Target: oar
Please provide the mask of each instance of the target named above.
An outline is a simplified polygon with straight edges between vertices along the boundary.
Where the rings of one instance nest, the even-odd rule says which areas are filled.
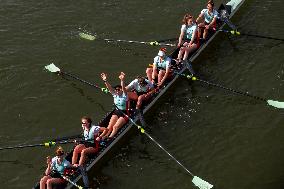
[[[175,44],[163,43],[158,41],[146,42],[142,41],[128,40],[118,39],[98,38],[97,35],[87,33],[83,32],[79,32],[79,35],[81,38],[93,41],[97,39],[99,39],[103,40],[107,42],[117,42],[132,43],[143,44],[155,46],[172,46],[172,47],[176,46]]]
[[[98,85],[91,83],[85,80],[81,79],[78,77],[70,73],[59,70],[61,69],[59,68],[52,63],[53,64],[50,64],[46,66],[45,65],[45,69],[46,69],[51,72],[54,73],[58,73],[64,75],[66,75],[74,79],[89,85],[96,88],[101,90],[101,91],[105,93],[109,93],[108,89],[106,88],[99,87]]]
[[[284,109],[284,102],[277,101],[273,100],[267,99],[260,97],[252,95],[247,92],[244,92],[233,89],[223,86],[219,84],[214,83],[204,80],[203,80],[192,75],[188,75],[177,72],[173,72],[176,74],[186,77],[188,79],[195,81],[199,81],[215,87],[230,91],[238,94],[250,97],[255,99],[258,100],[267,102],[267,104],[276,108],[282,109],[283,107]]]
[[[196,176],[192,173],[182,164],[173,156],[163,147],[140,126],[134,122],[135,121],[117,107],[115,107],[119,110],[141,131],[141,133],[143,133],[148,137],[159,147],[165,152],[174,160],[193,177],[192,181],[195,185],[201,189],[209,189],[213,187],[214,186],[209,183]],[[52,65],[47,65],[49,66],[45,68],[49,70],[49,71],[57,73],[58,72],[63,73],[65,72],[61,72],[59,68],[57,68],[54,64]],[[76,77],[72,76],[72,78],[76,79],[84,83],[94,87],[97,88],[102,89],[96,85],[92,84],[91,83]],[[142,123],[144,123],[143,120]]]
[[[67,177],[63,175],[61,175],[64,180],[65,180],[74,186],[79,189],[83,189],[84,187],[81,186],[72,181]]]
[[[274,37],[266,36],[255,34],[242,33],[238,31],[234,30],[230,30],[220,29],[219,31],[234,35],[239,36],[239,35],[243,36],[247,36],[261,38],[276,40],[282,41],[283,43],[284,39]]]
[[[60,137],[52,140],[50,141],[55,141],[55,142],[59,141],[68,140],[80,138],[82,138],[82,134],[76,134],[78,135],[66,136]]]
[[[74,143],[74,140],[70,141],[71,140],[64,140],[60,141],[56,141],[58,142],[53,141],[45,142],[46,143],[32,144],[20,145],[12,146],[4,147],[0,148],[0,150],[13,149],[18,149],[32,147],[37,147],[41,146],[48,147],[54,146],[60,144]]]
[[[122,111],[117,107],[115,108],[117,109],[133,123],[142,134],[144,134],[150,139],[161,149],[168,155],[179,165],[188,173],[193,177],[192,181],[198,188],[203,189],[209,189],[213,187],[213,185],[212,185],[206,181],[202,179],[197,176],[196,176],[190,171],[179,161],[171,154],[160,144],[148,133],[147,133],[143,127],[139,125],[129,116]],[[142,122],[142,126],[143,124],[145,122]],[[141,112],[138,113],[142,114]],[[142,115],[139,116],[143,117]],[[145,125],[144,126],[145,128]]]

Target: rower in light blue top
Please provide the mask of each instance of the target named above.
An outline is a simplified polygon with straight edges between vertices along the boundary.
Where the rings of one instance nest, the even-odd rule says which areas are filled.
[[[128,95],[130,100],[137,101],[136,106],[136,111],[140,111],[141,111],[142,103],[150,99],[152,95],[154,92],[154,85],[147,79],[145,77],[137,76],[137,78],[132,81],[126,88],[127,92],[128,90]],[[136,112],[138,113],[140,112]]]
[[[186,61],[188,58],[189,54],[193,53],[199,46],[198,44],[197,33],[197,27],[196,23],[193,22],[193,16],[189,14],[185,14],[182,20],[182,24],[183,22],[181,29],[178,42],[178,47],[180,47],[180,50],[177,59],[178,64],[182,62],[182,61]]]
[[[198,18],[196,19],[196,23],[200,23],[198,25],[199,29],[198,33],[199,35],[198,37],[200,38],[203,31],[203,39],[206,40],[208,35],[209,30],[216,30],[216,23],[218,15],[218,13],[214,8],[214,4],[213,0],[209,0],[207,3],[207,9],[203,9],[200,14]],[[204,20],[203,21],[203,22],[200,21]]]
[[[128,111],[128,97],[124,82],[125,75],[122,71],[119,76],[120,82],[121,80],[121,85],[118,85],[113,88],[108,82],[107,79],[107,74],[103,73],[102,72],[101,77],[105,84],[108,89],[112,95],[114,100],[114,102],[116,109],[113,113],[108,125],[107,130],[103,132],[100,136],[100,137],[107,138],[105,137],[113,138],[121,127],[126,123],[128,119],[124,116],[128,114],[127,109]]]
[[[147,68],[146,73],[149,81],[150,81],[153,83],[155,83],[156,78],[158,79],[157,82],[158,80],[157,86],[159,87],[163,85],[166,80],[171,74],[171,57],[170,59],[167,55],[166,57],[166,48],[161,48],[158,53],[158,55],[154,58],[153,67],[149,68]]]
[[[62,185],[66,182],[62,177],[64,174],[64,170],[67,168],[72,167],[69,161],[67,161],[64,157],[64,151],[62,147],[61,146],[57,146],[59,147],[56,150],[56,156],[51,159],[51,158],[49,155],[46,160],[47,166],[47,167],[45,171],[45,176],[42,177],[40,181],[40,189],[51,189],[53,185]]]

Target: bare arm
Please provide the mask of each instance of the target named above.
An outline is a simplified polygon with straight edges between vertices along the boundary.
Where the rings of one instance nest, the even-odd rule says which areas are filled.
[[[112,95],[114,92],[113,87],[108,83],[107,78],[107,74],[103,73],[101,73],[101,77],[104,82],[106,86]]]
[[[165,81],[168,77],[170,72],[170,67],[167,67],[166,70],[166,72],[160,83],[159,82],[158,86],[161,86]]]
[[[196,37],[196,31],[197,33],[196,29],[195,29],[192,35],[189,45],[192,45]]]
[[[49,155],[47,158],[47,167],[45,171],[45,175],[49,175],[51,171],[51,158]]]
[[[199,14],[198,18],[196,19],[196,23],[199,23],[200,22],[203,17],[204,19],[204,13],[200,13],[202,14]]]
[[[216,17],[214,17],[210,24],[209,23],[208,27],[212,27],[216,22]]]
[[[153,68],[152,75],[152,80],[155,81],[155,74],[157,70],[157,67],[155,63],[153,63],[153,66],[152,70]]]
[[[178,45],[176,46],[180,47],[182,45],[182,41],[184,37],[184,33],[186,32],[182,31],[181,31],[178,42]]]
[[[122,90],[125,95],[127,94],[127,92],[124,81],[125,75],[125,73],[123,72],[121,72],[119,78],[121,80],[121,84]]]

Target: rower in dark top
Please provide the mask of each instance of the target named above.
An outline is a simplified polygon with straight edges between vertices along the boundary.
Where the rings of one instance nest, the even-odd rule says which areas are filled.
[[[154,58],[153,67],[149,68],[146,69],[146,73],[149,81],[150,81],[154,84],[156,81],[155,82],[156,78],[158,82],[157,85],[158,87],[162,86],[167,79],[171,76],[171,58],[167,56],[166,55],[166,48],[161,48],[158,53],[158,55]]]
[[[151,97],[154,92],[154,85],[147,79],[143,77],[139,76],[137,76],[137,78],[132,81],[127,87],[126,85],[126,89],[128,92],[129,100],[132,100],[137,101],[136,108],[136,110],[140,110],[143,102],[147,101]]]
[[[103,138],[103,139],[107,137],[112,138],[113,138],[118,131],[127,121],[129,119],[124,115],[129,113],[127,112],[128,108],[128,97],[124,82],[125,75],[122,71],[119,76],[120,82],[121,80],[121,85],[118,85],[113,88],[108,82],[107,79],[107,75],[104,73],[101,74],[101,77],[105,84],[108,89],[113,96],[116,110],[114,111],[110,120],[107,129],[109,130],[106,130],[99,136]]]

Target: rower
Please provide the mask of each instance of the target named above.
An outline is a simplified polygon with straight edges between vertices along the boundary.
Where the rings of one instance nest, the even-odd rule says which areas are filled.
[[[46,161],[47,165],[47,167],[45,171],[45,176],[42,177],[40,181],[40,189],[48,189],[52,189],[52,186],[55,185],[62,185],[66,184],[66,182],[62,177],[66,168],[72,167],[69,161],[67,161],[64,157],[64,151],[62,147],[60,146],[59,145],[55,152],[56,156],[51,159],[51,158],[52,157],[48,156]]]
[[[129,100],[132,100],[137,101],[136,106],[136,110],[139,111],[140,111],[143,102],[144,102],[150,99],[155,90],[154,89],[154,85],[147,79],[143,77],[139,76],[137,76],[127,87],[126,85],[126,89],[128,92]]]
[[[190,54],[194,52],[199,46],[197,35],[197,25],[193,21],[194,17],[189,14],[185,14],[183,18],[182,23],[181,30],[177,46],[180,47],[179,53],[177,59],[178,63],[181,63],[182,61],[186,61],[189,55]]]
[[[119,76],[120,82],[121,80],[121,85],[118,85],[113,88],[108,82],[107,79],[107,74],[103,73],[102,72],[101,77],[105,84],[108,89],[112,95],[114,99],[115,108],[116,108],[112,114],[112,115],[107,128],[109,130],[106,130],[99,136],[104,139],[104,138],[108,137],[112,139],[118,131],[128,120],[126,116],[124,116],[128,114],[128,97],[124,82],[125,75],[122,71]]]
[[[158,53],[158,55],[154,58],[153,67],[149,68],[146,69],[146,73],[149,81],[150,81],[154,84],[156,82],[156,78],[158,82],[157,85],[158,87],[162,86],[167,79],[171,76],[171,68],[170,70],[171,64],[171,58],[167,56],[166,55],[166,48],[161,48]]]
[[[96,138],[99,136],[100,132],[107,130],[105,127],[103,127],[92,125],[92,119],[86,116],[83,116],[81,119],[81,123],[83,131],[83,141],[80,141],[79,144],[75,146],[72,157],[72,164],[77,167],[85,164],[87,156],[92,154],[96,154],[98,152],[99,148],[99,144]],[[80,153],[80,157],[79,162],[78,164],[78,157]]]
[[[203,40],[206,40],[208,35],[208,32],[211,31],[215,31],[216,29],[216,23],[218,15],[218,13],[214,8],[214,4],[213,0],[209,0],[207,3],[207,9],[203,9],[200,14],[198,18],[196,19],[196,23],[198,23],[198,29],[199,39],[201,36],[203,30]],[[202,22],[201,21],[202,19],[204,21]]]

